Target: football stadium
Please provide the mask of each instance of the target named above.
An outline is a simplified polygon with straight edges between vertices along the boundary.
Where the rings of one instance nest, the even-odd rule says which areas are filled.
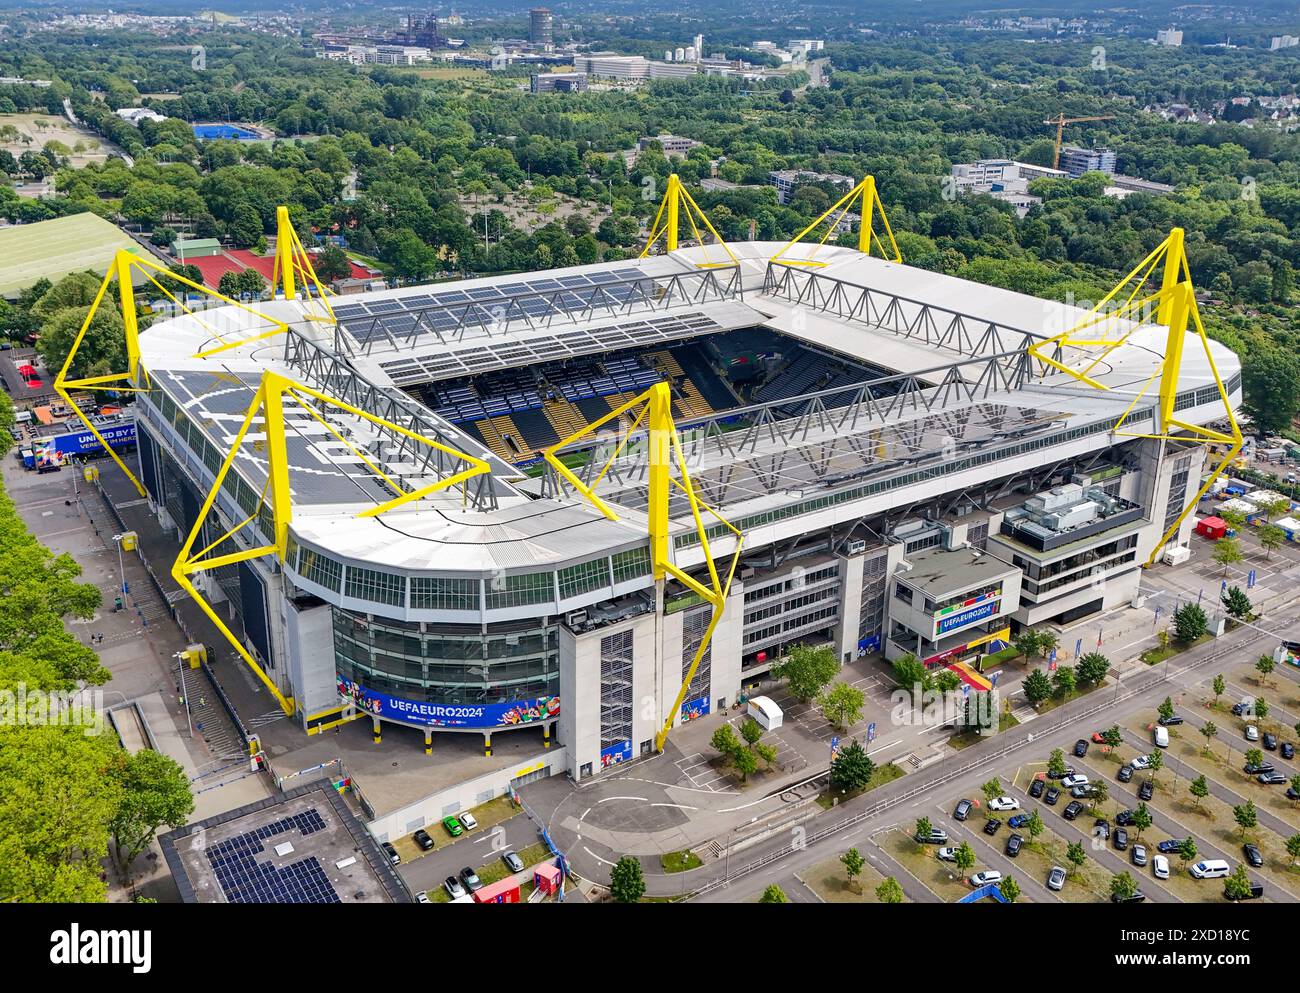
[[[1131,601],[1143,567],[1188,540],[1197,493],[1239,444],[1240,362],[1203,335],[1177,229],[1098,307],[1074,307],[911,267],[873,234],[874,187],[864,197],[859,245],[677,242],[675,233],[638,259],[333,297],[320,292],[292,229],[279,240],[277,299],[187,312],[126,335],[137,390],[138,483],[181,550],[173,572],[228,631],[245,662],[308,736],[345,721],[365,720],[382,748],[430,748],[435,734],[497,735],[531,735],[550,772],[582,780],[659,749],[675,725],[730,705],[795,644],[832,646],[838,658],[911,653],[986,690],[978,662],[1029,624],[1071,622]]]

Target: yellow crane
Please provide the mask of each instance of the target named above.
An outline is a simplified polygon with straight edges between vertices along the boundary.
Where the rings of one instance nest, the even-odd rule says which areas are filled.
[[[1054,151],[1053,168],[1059,170],[1060,155],[1062,144],[1063,129],[1068,124],[1111,120],[1115,119],[1115,115],[1107,115],[1076,117],[1067,118],[1064,113],[1060,113],[1056,117],[1045,120],[1044,125],[1053,125],[1057,127]]]

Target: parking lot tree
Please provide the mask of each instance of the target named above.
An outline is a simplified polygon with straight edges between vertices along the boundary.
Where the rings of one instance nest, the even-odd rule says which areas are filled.
[[[748,749],[742,749],[735,754],[732,761],[736,771],[740,773],[742,782],[747,782],[748,776],[757,772],[758,768],[758,757]]]
[[[933,829],[932,824],[928,817],[922,816],[916,820],[915,827],[915,837],[920,838],[925,838],[929,836]]]
[[[1040,669],[1035,669],[1022,681],[1022,690],[1026,698],[1031,705],[1037,705],[1050,697],[1052,690],[1051,679]]]
[[[1260,675],[1260,684],[1271,684],[1272,680],[1268,679],[1275,670],[1276,664],[1271,655],[1261,655],[1255,664],[1255,668]]]
[[[711,746],[729,761],[744,747],[742,742],[737,738],[731,724],[722,724],[715,730],[710,739]]]
[[[162,826],[181,827],[195,808],[188,775],[176,761],[157,751],[145,749],[125,759],[119,774],[126,794],[111,824],[119,867],[129,880],[133,862],[151,843]]]
[[[1240,828],[1243,838],[1247,831],[1255,829],[1258,824],[1258,816],[1254,801],[1248,798],[1245,803],[1233,807],[1234,820]]]
[[[834,787],[849,791],[863,789],[869,782],[875,770],[875,764],[858,740],[854,739],[850,744],[842,748],[831,764],[831,782]]]
[[[1263,761],[1263,752],[1259,747],[1246,749],[1244,756],[1246,764],[1251,765],[1260,765]]]
[[[1239,510],[1233,509],[1226,509],[1221,511],[1217,514],[1224,522],[1229,529],[1239,532],[1245,527],[1247,521],[1245,513]]]
[[[760,742],[754,746],[753,750],[755,755],[764,762],[765,768],[770,769],[777,759],[778,751],[775,746],[765,743]]]
[[[903,890],[895,878],[891,876],[884,879],[875,892],[877,899],[883,904],[902,904],[904,897]]]
[[[1110,886],[1112,897],[1122,901],[1130,898],[1137,892],[1137,883],[1127,871],[1123,871],[1112,878]]]
[[[810,647],[800,644],[791,648],[788,654],[771,669],[774,678],[786,680],[791,694],[801,701],[806,703],[812,700],[833,680],[839,669],[839,664],[834,650],[829,646]]]
[[[1184,865],[1196,859],[1198,854],[1198,847],[1193,837],[1189,836],[1178,845],[1177,853],[1181,861]]]
[[[740,730],[740,734],[746,744],[751,748],[759,742],[764,732],[763,727],[755,720],[751,716],[742,723]]]
[[[954,854],[954,863],[958,870],[964,875],[970,871],[976,864],[976,855],[968,842],[964,841],[957,848]]]
[[[1007,876],[1001,882],[999,886],[999,891],[1003,898],[1008,903],[1015,903],[1021,894],[1020,887],[1013,877]]]
[[[1293,726],[1293,729],[1298,736],[1300,736],[1300,722],[1297,722],[1297,724]]]
[[[1082,656],[1074,668],[1074,672],[1078,683],[1084,685],[1098,685],[1104,680],[1110,665],[1109,660],[1099,652],[1089,652]]]
[[[1218,733],[1218,727],[1212,722],[1208,721],[1199,728],[1200,733],[1205,737],[1206,741],[1203,751],[1207,757],[1212,754],[1211,743]]]
[[[1168,649],[1171,638],[1169,630],[1165,627],[1160,629],[1157,633],[1157,639],[1159,647],[1162,651]]]
[[[985,798],[986,802],[990,802],[994,799],[1003,795],[1003,786],[999,777],[995,777],[981,785],[981,789]]]
[[[1223,566],[1223,575],[1226,575],[1228,567],[1241,561],[1244,557],[1237,539],[1223,537],[1217,540],[1214,544],[1212,558],[1215,563]]]
[[[1065,697],[1075,689],[1077,682],[1075,670],[1068,667],[1060,667],[1053,676],[1053,682],[1056,695],[1060,697]]]
[[[779,885],[771,884],[765,888],[759,902],[763,904],[783,904],[789,902],[788,898]]]
[[[1265,719],[1271,711],[1271,705],[1262,696],[1254,699],[1253,710],[1253,715],[1257,718],[1261,720]]]
[[[820,695],[819,702],[823,715],[831,725],[841,730],[847,729],[861,720],[865,701],[864,691],[847,683],[837,683]]]
[[[1214,695],[1214,703],[1216,707],[1220,697],[1225,691],[1226,687],[1225,677],[1221,674],[1217,674],[1212,682],[1212,688]]]
[[[1153,820],[1150,810],[1144,802],[1140,802],[1133,815],[1133,821],[1132,825],[1135,829],[1136,838],[1140,839],[1143,831],[1149,828],[1153,822]]]
[[[1101,732],[1102,740],[1103,744],[1109,747],[1114,748],[1118,747],[1123,741],[1123,734],[1118,725],[1112,725],[1111,727]]]
[[[644,894],[646,888],[641,864],[639,860],[632,856],[623,856],[615,864],[610,875],[610,893],[618,903],[637,903]]]
[[[1074,841],[1067,846],[1066,853],[1066,858],[1071,864],[1071,874],[1086,863],[1087,857],[1086,850],[1082,842],[1078,841]]]
[[[1175,610],[1173,615],[1175,636],[1177,640],[1185,644],[1190,644],[1204,635],[1208,629],[1208,619],[1203,609],[1195,603],[1188,602]]]
[[[1292,777],[1289,783],[1290,791],[1290,798],[1294,804],[1300,803],[1300,773]]]
[[[1152,752],[1148,757],[1148,771],[1150,772],[1153,782],[1157,780],[1159,771],[1163,770],[1164,762],[1164,752],[1158,749]]]
[[[1048,765],[1048,772],[1054,778],[1059,778],[1063,775],[1067,765],[1064,751],[1059,748],[1052,750],[1049,756]]]
[[[1109,799],[1109,786],[1107,780],[1100,779],[1090,785],[1090,808],[1094,813],[1100,809]]]
[[[1300,833],[1292,835],[1285,840],[1285,848],[1292,861],[1293,865],[1300,863]]]
[[[860,893],[862,888],[856,880],[865,867],[865,859],[856,848],[851,848],[840,857],[840,861],[844,866],[848,883],[855,890]]]
[[[923,693],[933,688],[934,676],[920,660],[910,653],[907,653],[892,662],[893,673],[899,687],[905,690]]]
[[[1257,530],[1256,535],[1257,539],[1266,552],[1266,560],[1271,559],[1271,552],[1282,545],[1287,539],[1286,532],[1278,525],[1269,523],[1260,526]]]
[[[1210,792],[1207,779],[1203,774],[1192,780],[1188,786],[1189,793],[1194,797],[1194,807],[1199,808],[1201,802]]]
[[[1251,891],[1251,882],[1245,864],[1238,864],[1230,876],[1225,880],[1224,893],[1230,899],[1239,900],[1249,898]]]
[[[1286,497],[1280,495],[1257,502],[1256,506],[1265,516],[1266,522],[1290,512],[1292,502]]]
[[[1038,810],[1036,809],[1031,812],[1026,826],[1032,839],[1037,838],[1045,829],[1045,825]]]
[[[1167,696],[1158,707],[1158,715],[1163,719],[1167,719],[1173,716],[1175,712],[1175,708],[1173,703],[1171,697]]]

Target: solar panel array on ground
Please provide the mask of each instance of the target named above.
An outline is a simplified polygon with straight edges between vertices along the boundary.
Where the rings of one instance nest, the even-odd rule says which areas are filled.
[[[333,309],[341,325],[362,345],[394,339],[403,340],[431,333],[448,334],[462,327],[477,329],[526,315],[535,320],[569,316],[571,312],[583,312],[594,306],[603,310],[626,303],[641,293],[653,292],[656,284],[638,269],[627,268],[493,285],[344,304]],[[601,294],[590,292],[599,286]]]
[[[208,860],[227,900],[232,903],[337,903],[342,902],[318,859],[313,856],[279,867],[268,861],[259,861],[254,857],[266,851],[265,843],[272,838],[296,830],[301,837],[326,829],[325,821],[314,807],[305,811],[216,843],[206,850]]]

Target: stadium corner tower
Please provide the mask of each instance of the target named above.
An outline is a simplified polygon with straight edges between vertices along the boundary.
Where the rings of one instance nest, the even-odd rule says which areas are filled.
[[[1139,323],[1089,371],[1102,390],[1034,361],[1027,349],[1077,325],[1083,310],[824,245],[816,268],[771,261],[779,244],[735,243],[733,264],[703,266],[701,247],[633,260],[336,297],[328,319],[318,298],[224,307],[160,321],[141,334],[141,362],[150,383],[138,406],[140,473],[161,526],[186,539],[267,372],[347,404],[346,410],[292,389],[279,395],[277,420],[255,415],[194,543],[201,549],[239,524],[227,548],[274,544],[274,516],[260,504],[273,474],[271,433],[281,432],[291,506],[284,551],[196,573],[195,583],[286,699],[304,733],[350,718],[372,723],[377,748],[424,750],[439,763],[438,735],[502,736],[546,762],[532,768],[581,780],[655,750],[658,732],[734,704],[792,644],[829,645],[840,660],[912,652],[932,666],[976,661],[1028,625],[1071,622],[1132,600],[1141,568],[1177,522],[1170,544],[1185,543],[1205,460],[1204,446],[1153,437],[1160,400],[1147,388],[1166,351],[1166,327]],[[682,684],[712,618],[712,605],[671,573],[657,580],[649,532],[650,450],[634,410],[587,429],[657,383],[664,382],[694,495],[743,534],[743,547],[720,621],[683,694]],[[1204,348],[1189,330],[1174,406],[1183,422],[1206,425],[1225,418],[1214,366],[1234,406],[1241,400],[1238,358],[1217,343]],[[671,488],[665,554],[677,569],[706,583],[705,544],[724,573],[737,538],[711,514],[698,526],[683,487]],[[476,460],[491,469],[373,515],[393,495],[424,490]],[[581,438],[555,452],[572,478],[541,455],[576,434]],[[608,514],[571,482],[575,477],[598,494]]]

